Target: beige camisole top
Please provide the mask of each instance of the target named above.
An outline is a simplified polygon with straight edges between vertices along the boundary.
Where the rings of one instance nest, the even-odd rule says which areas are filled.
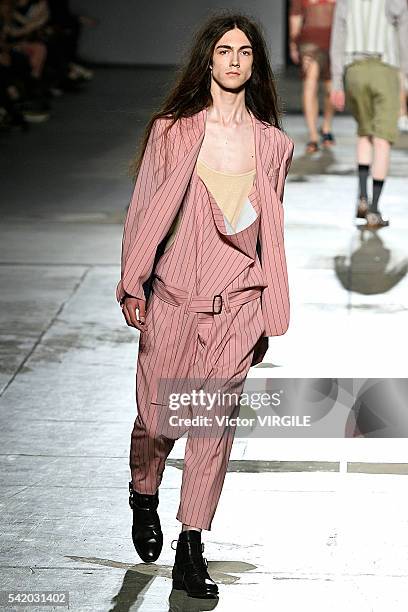
[[[251,190],[256,172],[256,169],[243,173],[227,173],[214,170],[198,159],[196,167],[198,174],[206,186],[213,196],[217,204],[224,214],[224,218],[227,228],[227,232],[231,234],[243,229],[242,225],[246,226],[253,221],[255,212],[248,198],[248,196]],[[169,231],[166,243],[165,250],[172,244],[178,227],[181,216],[180,211],[173,223]]]

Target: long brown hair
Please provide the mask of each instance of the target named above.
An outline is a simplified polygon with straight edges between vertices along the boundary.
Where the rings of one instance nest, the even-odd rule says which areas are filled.
[[[215,45],[224,34],[235,27],[243,31],[251,43],[253,50],[253,63],[251,76],[245,85],[245,104],[258,119],[282,129],[280,121],[281,115],[275,83],[275,79],[271,66],[266,42],[260,25],[242,12],[238,13],[227,10],[209,17],[195,34],[186,60],[177,72],[174,86],[160,107],[151,117],[145,129],[138,152],[130,164],[130,175],[136,179],[153,123],[156,119],[164,117],[172,119],[166,127],[166,133],[179,118],[192,116],[203,109],[212,105],[212,97],[210,92],[211,78],[210,66]]]

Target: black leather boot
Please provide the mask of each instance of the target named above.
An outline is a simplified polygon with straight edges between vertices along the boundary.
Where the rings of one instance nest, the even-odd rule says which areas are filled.
[[[158,491],[153,495],[143,494],[133,491],[132,482],[129,482],[129,504],[133,512],[132,538],[136,551],[143,561],[148,562],[156,561],[160,554],[163,544],[163,536],[159,516],[157,512],[158,502],[159,504]]]
[[[208,564],[207,559],[203,558],[204,545],[201,541],[201,532],[196,530],[185,530],[180,533],[178,540],[173,540],[172,543],[177,542],[175,561],[172,572],[173,586],[174,589],[184,589],[190,597],[209,598],[214,598],[218,597],[218,588],[216,584],[209,575],[207,570]]]

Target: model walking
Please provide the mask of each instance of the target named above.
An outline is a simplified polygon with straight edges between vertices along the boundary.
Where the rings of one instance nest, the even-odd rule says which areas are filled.
[[[332,22],[335,5],[335,0],[291,0],[289,12],[289,23],[290,55],[293,62],[300,65],[303,82],[303,110],[309,134],[309,140],[306,146],[306,153],[313,154],[319,150],[319,131],[321,145],[325,148],[330,148],[335,142],[331,129],[334,109],[330,99],[331,83],[329,51]],[[324,93],[324,102],[322,127],[318,131],[319,105],[319,81],[323,81]]]
[[[379,201],[388,172],[391,145],[395,142],[398,132],[398,121],[400,109],[400,69],[408,76],[408,9],[406,0],[337,0],[331,43],[331,61],[333,77],[332,101],[338,110],[343,110],[346,101],[357,123],[357,157],[359,184],[356,217],[366,219],[366,228],[377,229],[389,225],[389,221],[384,219],[379,209]],[[371,167],[372,174],[372,200],[368,203],[367,182]]]
[[[203,407],[180,407],[176,412],[169,410],[169,394],[200,389],[207,393],[241,393],[250,366],[261,362],[268,348],[268,337],[286,332],[289,320],[288,282],[283,237],[283,197],[285,180],[293,154],[293,142],[281,131],[274,82],[264,39],[256,24],[244,16],[225,14],[211,18],[197,34],[187,62],[172,92],[147,126],[141,154],[136,162],[137,179],[125,222],[122,249],[122,274],[116,291],[127,323],[141,332],[136,381],[137,415],[131,437],[130,462],[130,501],[133,512],[133,540],[138,553],[144,561],[156,561],[162,549],[163,538],[158,513],[158,492],[166,460],[176,440],[188,431],[177,520],[182,523],[173,570],[173,587],[185,589],[191,597],[217,597],[218,587],[210,577],[202,554],[201,529],[210,530],[224,481],[236,427],[215,425],[196,427],[181,424],[175,427],[170,418],[197,414],[237,416],[239,404],[225,405],[219,401],[210,413]]]

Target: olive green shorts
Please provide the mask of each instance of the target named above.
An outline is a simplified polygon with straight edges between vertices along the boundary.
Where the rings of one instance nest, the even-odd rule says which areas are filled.
[[[387,140],[391,143],[395,143],[398,133],[398,127],[400,86],[399,69],[383,63],[378,59],[374,59],[359,60],[346,67],[344,83],[346,96],[346,102],[353,116],[357,122],[357,132],[359,136],[373,136]]]

